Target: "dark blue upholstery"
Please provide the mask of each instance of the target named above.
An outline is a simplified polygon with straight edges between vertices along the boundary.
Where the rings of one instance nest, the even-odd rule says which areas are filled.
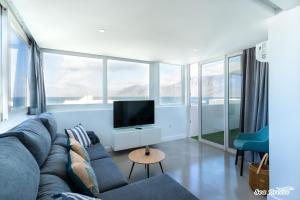
[[[51,145],[51,138],[49,133],[40,120],[36,119],[29,119],[12,129],[6,133],[0,135],[0,137],[14,136],[18,138],[23,144],[31,153],[36,160],[40,167],[42,165],[47,158]]]
[[[58,145],[62,146],[66,148],[69,148],[68,141],[68,137],[64,134],[57,134],[55,140],[53,142],[54,145]]]
[[[195,196],[188,191],[178,183],[168,176],[166,175],[162,175],[158,176],[152,177],[151,178],[130,184],[123,187],[100,194],[100,198],[104,200],[199,200]]]
[[[101,143],[97,143],[93,145],[92,145],[88,148],[86,149],[89,155],[90,159],[90,160],[94,160],[110,157],[110,156],[105,149]]]
[[[120,171],[116,165],[111,158],[102,158],[104,159],[100,159],[91,161],[91,165],[93,168],[95,172],[97,179],[100,193],[101,192],[103,192],[127,185],[128,183],[126,179]]]
[[[47,112],[45,113],[40,114],[36,117],[39,119],[40,119],[51,135],[52,142],[56,137],[57,131],[57,123],[53,115],[54,114],[48,113]]]
[[[36,199],[37,196],[40,178],[40,170],[38,165],[36,161],[31,154],[19,140],[15,137],[7,137],[3,138],[0,138],[0,200],[31,200]]]
[[[41,169],[41,174],[50,174],[55,175],[66,181],[69,181],[66,170],[66,166],[68,161],[68,157],[67,149],[59,145],[52,145],[52,146],[51,150],[47,159],[43,165]]]
[[[41,175],[40,182],[39,190],[38,195],[38,200],[52,200],[52,196],[59,193],[66,192],[71,192],[71,190],[69,186],[60,178],[56,176],[52,175],[47,175],[47,174],[45,175]]]

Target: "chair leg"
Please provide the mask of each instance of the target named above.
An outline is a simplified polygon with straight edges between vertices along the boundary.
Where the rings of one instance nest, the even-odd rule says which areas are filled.
[[[243,176],[243,171],[244,157],[244,151],[241,151],[241,163],[240,172],[240,176]]]
[[[239,150],[237,148],[236,152],[235,163],[236,166],[238,161]]]

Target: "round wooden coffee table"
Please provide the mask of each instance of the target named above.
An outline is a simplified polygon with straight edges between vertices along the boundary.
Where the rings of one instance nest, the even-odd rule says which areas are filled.
[[[129,180],[130,179],[134,166],[136,163],[145,165],[145,168],[147,172],[147,178],[149,178],[149,165],[159,163],[162,173],[164,173],[161,161],[165,159],[165,153],[160,150],[152,148],[150,148],[150,155],[145,155],[145,148],[140,148],[142,149],[133,150],[135,151],[130,152],[128,156],[131,161],[133,162],[132,165],[129,176]]]

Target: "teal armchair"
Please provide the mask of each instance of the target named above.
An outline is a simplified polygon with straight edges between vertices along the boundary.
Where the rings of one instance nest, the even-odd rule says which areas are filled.
[[[233,144],[237,150],[236,152],[235,165],[237,165],[238,157],[239,156],[241,156],[241,163],[240,176],[244,175],[243,174],[243,173],[244,151],[250,151],[254,153],[255,152],[262,154],[260,153],[268,153],[269,151],[269,130],[268,126],[254,133],[240,133],[235,139]]]

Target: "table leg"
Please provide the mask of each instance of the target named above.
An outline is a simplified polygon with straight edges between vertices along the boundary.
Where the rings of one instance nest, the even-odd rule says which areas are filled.
[[[135,163],[134,161],[132,164],[132,165],[128,179],[130,179],[132,173]]]
[[[147,178],[149,178],[149,164],[146,165],[147,169]]]
[[[162,168],[162,163],[160,161],[159,163],[162,173],[164,173],[163,166]]]

